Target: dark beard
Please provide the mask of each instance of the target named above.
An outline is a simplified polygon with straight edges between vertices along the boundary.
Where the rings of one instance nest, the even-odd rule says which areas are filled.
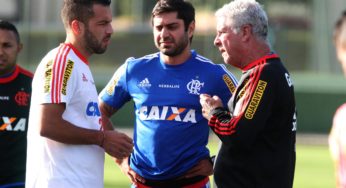
[[[182,42],[178,44],[176,48],[173,50],[165,50],[165,48],[160,48],[159,46],[160,51],[165,55],[166,55],[170,57],[174,57],[181,54],[187,46],[188,44],[188,39],[186,35],[183,41],[182,39]]]
[[[84,36],[84,39],[86,43],[86,48],[87,48],[89,52],[97,54],[103,54],[106,50],[106,48],[102,48],[100,43],[99,43],[94,35],[87,29],[86,28],[86,32]]]

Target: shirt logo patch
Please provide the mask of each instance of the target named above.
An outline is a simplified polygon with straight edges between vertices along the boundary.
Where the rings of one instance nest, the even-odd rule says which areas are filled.
[[[172,89],[179,89],[180,87],[180,85],[178,84],[159,84],[158,86],[159,88]]]
[[[72,73],[73,68],[74,64],[74,62],[70,60],[68,60],[64,73],[62,87],[61,93],[64,95],[66,95],[66,91],[67,83]]]
[[[23,91],[18,91],[15,96],[15,100],[18,106],[28,106],[29,104],[29,98],[30,94]]]
[[[0,96],[0,101],[9,101],[10,97],[8,96]]]
[[[253,119],[253,117],[257,109],[258,105],[259,105],[264,92],[267,84],[267,82],[260,80],[259,81],[253,96],[245,113],[245,117],[248,119]]]
[[[46,64],[45,71],[45,77],[44,92],[47,93],[49,92],[51,88],[50,83],[52,79],[52,66],[53,62],[52,60],[50,61]]]
[[[89,102],[87,106],[86,111],[87,116],[101,116],[100,111],[98,107],[98,103],[96,102]]]
[[[3,123],[4,124],[0,125],[0,131],[25,131],[26,129],[26,124],[27,120],[26,118],[8,117],[3,116],[2,119]],[[14,124],[16,120],[18,120],[16,124]]]
[[[292,125],[292,131],[296,131],[297,129],[297,118],[296,111],[295,111],[293,116]]]
[[[138,114],[139,119],[143,120],[147,120],[164,121],[162,120],[169,121],[184,122],[197,123],[196,118],[196,110],[194,109],[189,109],[180,107],[168,106],[143,106],[135,112]]]
[[[285,77],[287,81],[289,87],[291,87],[293,84],[293,82],[292,82],[288,73],[285,73]]]
[[[239,92],[238,97],[237,95],[237,100],[238,100],[242,97],[243,97],[245,93],[245,89],[248,87],[248,83],[249,79],[247,78],[246,78],[241,85],[242,85],[242,87],[240,91]]]
[[[117,84],[117,83],[119,79],[119,77],[115,77],[115,78],[111,80],[109,84],[107,86],[106,92],[108,95],[112,95],[114,93],[114,89]]]
[[[145,78],[145,79],[141,81],[138,85],[138,87],[143,87],[141,88],[147,87],[151,87],[151,85],[148,78]]]
[[[82,73],[82,80],[85,82],[89,81],[88,80],[84,73]]]
[[[224,76],[223,74],[223,79],[231,93],[233,94],[235,92],[236,88],[236,87],[229,76],[226,74]]]
[[[203,83],[198,80],[196,80],[192,79],[187,85],[187,88],[189,92],[189,94],[200,95],[200,93],[199,92],[204,85],[204,81]]]

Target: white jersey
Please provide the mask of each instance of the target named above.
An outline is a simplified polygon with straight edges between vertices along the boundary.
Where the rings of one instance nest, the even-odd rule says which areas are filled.
[[[44,103],[66,103],[66,108],[63,114],[63,119],[79,127],[90,129],[101,130],[100,118],[101,118],[98,106],[98,97],[93,78],[86,59],[70,44],[61,44],[59,47],[52,50],[45,56],[39,65],[35,73],[32,86],[32,94],[29,121],[27,156],[26,187],[29,188],[86,188],[103,188],[104,158],[104,150],[100,147],[96,145],[77,145],[65,144],[42,137],[39,133],[39,124],[38,122],[40,118],[37,114],[37,108]]]
[[[338,188],[345,188],[346,186],[346,136],[345,138],[346,132],[346,103],[345,103],[339,107],[334,115],[333,120],[333,125],[331,131],[329,135],[329,147],[333,161],[334,161],[335,169],[335,173],[337,182],[336,183]]]

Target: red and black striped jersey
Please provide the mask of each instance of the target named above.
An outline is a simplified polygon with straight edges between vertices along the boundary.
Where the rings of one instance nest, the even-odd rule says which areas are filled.
[[[250,64],[242,69],[243,73],[235,93],[230,100],[228,104],[228,110],[220,108],[215,109],[209,123],[209,125],[222,141],[222,145],[216,160],[214,178],[218,187],[241,187],[288,188],[293,186],[293,181],[295,166],[295,147],[296,125],[296,110],[293,83],[288,72],[277,55],[273,54],[264,57]]]
[[[7,77],[3,78],[0,78],[0,154],[0,187],[2,185],[14,183],[24,183],[25,179],[26,156],[27,134],[29,110],[30,104],[31,86],[33,75],[32,73],[22,68],[17,65],[13,73]]]

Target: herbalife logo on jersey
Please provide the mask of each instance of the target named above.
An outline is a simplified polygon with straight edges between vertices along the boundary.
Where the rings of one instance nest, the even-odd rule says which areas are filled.
[[[145,78],[145,79],[141,81],[138,85],[138,87],[143,87],[141,88],[146,87],[151,87],[151,85],[148,78]]]

